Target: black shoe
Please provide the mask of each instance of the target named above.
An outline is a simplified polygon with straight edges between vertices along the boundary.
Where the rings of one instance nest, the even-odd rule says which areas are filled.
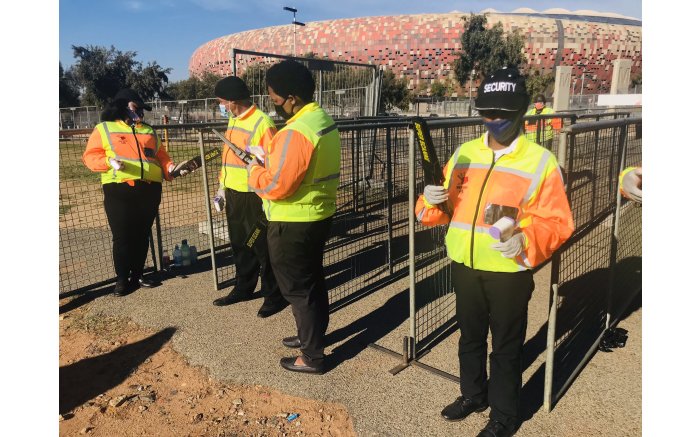
[[[271,303],[264,302],[257,313],[257,317],[266,318],[271,316],[281,311],[286,308],[290,304],[285,300],[283,299],[277,302]]]
[[[500,422],[495,420],[489,420],[488,424],[481,431],[476,437],[510,437],[515,434],[514,430],[510,429]]]
[[[301,358],[305,365],[295,365],[295,361],[298,360],[296,356],[292,357],[285,357],[280,360],[280,364],[284,369],[296,372],[306,373],[313,374],[322,374],[325,372],[323,363],[316,366],[311,366],[307,365],[303,357]]]
[[[156,280],[142,277],[138,279],[138,284],[143,287],[148,288],[152,288],[156,287],[160,285],[160,282]]]
[[[465,399],[462,395],[455,400],[455,401],[444,408],[441,413],[443,418],[448,421],[457,421],[462,420],[470,414],[474,412],[482,412],[488,408],[488,402],[477,403],[469,399]]]
[[[300,348],[301,346],[301,342],[298,336],[290,336],[292,337],[287,337],[282,339],[282,344],[287,347],[290,348]]]
[[[246,301],[251,299],[251,295],[234,291],[233,291],[227,295],[217,299],[213,301],[213,304],[217,306],[224,306],[240,302]]]
[[[132,287],[130,287],[130,283],[128,281],[124,280],[117,280],[117,282],[113,291],[113,294],[116,296],[122,297],[127,295],[132,291]]]

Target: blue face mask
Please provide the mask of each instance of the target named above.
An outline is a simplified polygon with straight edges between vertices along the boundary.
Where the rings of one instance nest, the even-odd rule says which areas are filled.
[[[511,143],[517,136],[520,132],[522,121],[522,117],[518,117],[514,120],[504,119],[499,119],[483,123],[489,133],[498,143],[506,145]]]
[[[225,104],[219,104],[219,106],[220,112],[222,117],[227,118],[230,116]]]
[[[132,121],[134,123],[136,123],[144,120],[144,113],[143,109],[139,108],[134,111],[133,111],[129,108],[127,108],[127,112],[129,117]]]

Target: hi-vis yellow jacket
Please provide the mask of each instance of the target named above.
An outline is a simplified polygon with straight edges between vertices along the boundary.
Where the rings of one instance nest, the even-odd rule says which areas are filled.
[[[336,209],[336,196],[339,179],[340,157],[340,134],[332,119],[317,103],[313,102],[306,105],[289,120],[286,125],[273,138],[265,166],[251,166],[248,181],[250,186],[263,200],[263,207],[269,221],[300,222],[310,222],[319,221],[332,216]]]
[[[558,164],[550,152],[520,135],[514,150],[494,161],[495,154],[487,145],[487,133],[479,138],[463,144],[458,148],[443,169],[450,200],[454,206],[454,213],[451,219],[439,209],[427,203],[421,194],[418,200],[415,213],[420,221],[426,225],[450,224],[445,240],[448,255],[451,259],[474,269],[498,272],[514,272],[533,268],[547,260],[558,247],[569,238],[574,229],[573,219]],[[511,211],[526,240],[523,253],[515,258],[505,258],[500,251],[490,248],[497,240],[490,235],[488,230],[498,217],[490,216],[495,211]]]
[[[122,120],[110,122],[103,122],[97,125],[92,132],[82,157],[84,164],[94,172],[101,172],[101,180],[103,184],[126,182],[133,186],[135,180],[142,180],[161,183],[163,179],[170,180],[168,168],[172,161],[165,149],[161,147],[160,140],[151,126],[144,123],[138,123],[133,128]],[[113,169],[108,163],[111,158],[121,160],[124,164],[124,168],[118,171]]]
[[[235,145],[244,150],[251,146],[261,146],[267,155],[273,137],[277,130],[272,119],[253,104],[250,108],[238,117],[230,117],[225,137]],[[233,189],[240,192],[247,192],[252,191],[248,185],[248,176],[245,163],[236,156],[228,145],[224,143],[222,157],[222,166],[219,179],[220,183],[227,188]]]

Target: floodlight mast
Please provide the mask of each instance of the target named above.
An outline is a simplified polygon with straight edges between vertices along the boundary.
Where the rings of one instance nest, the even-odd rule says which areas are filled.
[[[284,10],[288,11],[293,13],[293,19],[292,23],[293,29],[293,50],[292,55],[296,57],[296,26],[305,26],[305,23],[300,22],[296,21],[296,14],[298,11],[296,8],[284,6],[283,9]]]

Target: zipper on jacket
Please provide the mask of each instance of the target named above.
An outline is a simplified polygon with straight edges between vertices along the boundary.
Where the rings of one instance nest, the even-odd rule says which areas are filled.
[[[480,209],[480,205],[484,190],[487,183],[490,175],[496,164],[495,153],[492,149],[492,163],[487,173],[481,188],[476,207],[475,212],[474,218],[472,224],[472,231],[470,249],[470,258],[471,268],[474,269],[474,245],[476,229],[476,224],[478,216]]]

